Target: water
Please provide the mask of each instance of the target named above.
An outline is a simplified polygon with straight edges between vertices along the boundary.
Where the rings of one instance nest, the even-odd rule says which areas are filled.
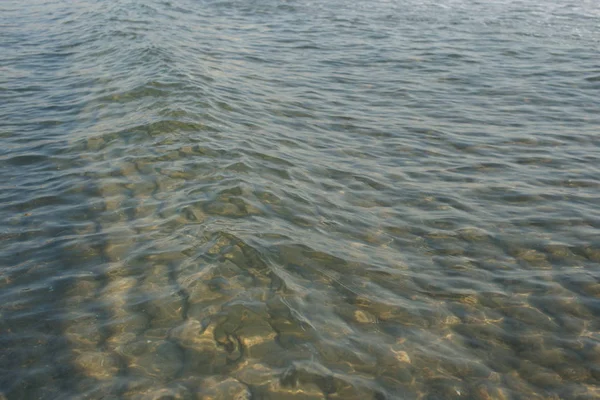
[[[600,397],[600,8],[595,0],[416,1],[204,0],[77,2],[3,0],[0,9],[0,399],[596,399]]]

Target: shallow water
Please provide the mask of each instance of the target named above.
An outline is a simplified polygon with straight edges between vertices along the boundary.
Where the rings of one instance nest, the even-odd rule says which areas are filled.
[[[3,0],[0,11],[0,399],[600,399],[600,9],[596,1],[554,0],[328,1],[278,0],[57,2]]]

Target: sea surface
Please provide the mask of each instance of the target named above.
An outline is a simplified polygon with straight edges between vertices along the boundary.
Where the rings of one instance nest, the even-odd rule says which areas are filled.
[[[596,0],[206,0],[0,1],[0,399],[272,400],[418,400],[472,399],[477,400],[600,399],[600,3]]]

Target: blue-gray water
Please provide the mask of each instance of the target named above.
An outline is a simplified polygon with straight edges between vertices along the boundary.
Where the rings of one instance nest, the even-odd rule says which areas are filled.
[[[383,0],[109,1],[0,1],[0,399],[482,399],[599,399],[600,392],[600,4],[594,0]]]

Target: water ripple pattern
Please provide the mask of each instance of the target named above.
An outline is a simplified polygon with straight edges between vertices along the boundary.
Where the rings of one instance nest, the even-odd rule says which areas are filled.
[[[371,0],[120,0],[112,1],[2,0],[0,8],[0,399],[259,399],[428,399],[600,399],[600,5],[593,0]]]

